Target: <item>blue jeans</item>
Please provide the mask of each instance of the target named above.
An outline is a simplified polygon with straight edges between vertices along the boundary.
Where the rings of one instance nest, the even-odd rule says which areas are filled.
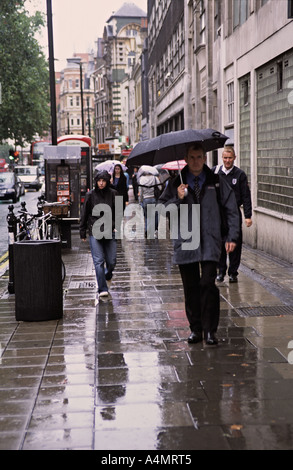
[[[116,239],[105,239],[97,240],[94,236],[90,236],[89,239],[91,252],[96,274],[96,277],[98,285],[98,293],[108,291],[108,288],[106,280],[110,280],[112,278],[112,274],[116,264],[117,243]]]
[[[156,205],[156,199],[154,198],[146,198],[144,199],[143,200],[142,205],[144,213],[145,225],[145,232],[148,232],[151,238],[153,238],[155,230],[158,230],[158,213],[155,214],[155,220],[152,220],[148,219],[147,214],[147,206],[150,204]]]

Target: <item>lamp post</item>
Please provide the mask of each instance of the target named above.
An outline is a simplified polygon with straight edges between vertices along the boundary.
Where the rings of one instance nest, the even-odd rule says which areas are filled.
[[[49,59],[49,66],[50,88],[50,92],[51,114],[51,129],[52,145],[57,145],[57,131],[56,108],[56,97],[55,80],[54,57],[53,37],[52,14],[52,9],[51,0],[47,0],[47,19],[48,37]]]
[[[89,132],[89,137],[91,137],[91,130],[90,115],[90,99],[88,96],[87,101],[87,105],[88,121],[88,125],[89,129],[88,134]]]
[[[80,85],[81,103],[81,109],[82,127],[82,135],[86,134],[85,133],[84,126],[84,114],[83,97],[83,78],[82,67],[82,63],[80,62],[73,62],[78,65],[79,65],[80,69]]]

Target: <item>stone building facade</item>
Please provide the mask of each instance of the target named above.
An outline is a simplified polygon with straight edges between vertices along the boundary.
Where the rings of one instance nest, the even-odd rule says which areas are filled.
[[[59,96],[57,110],[57,131],[58,137],[67,134],[83,134],[92,136],[93,132],[94,114],[94,85],[91,78],[94,66],[94,58],[92,54],[82,53],[79,54],[75,53],[72,58],[68,58],[66,66],[60,75],[59,82]],[[82,87],[80,77],[80,64],[82,72]],[[83,96],[83,120],[82,117],[82,109],[81,100]]]
[[[187,77],[186,72],[185,40],[186,34],[184,10],[185,0],[177,0],[176,2],[169,0],[155,1],[157,0],[148,0],[148,56],[149,70],[148,74],[149,84],[149,120],[150,138],[163,133],[183,129],[185,126],[185,100],[187,97],[188,88],[186,84]]]
[[[110,17],[105,27],[103,38],[99,39],[94,71],[95,101],[95,130],[96,144],[102,143],[109,137],[123,134],[128,136],[128,143],[134,144],[139,140],[150,138],[163,133],[182,129],[212,127],[225,133],[235,148],[237,156],[236,162],[248,175],[253,201],[253,226],[247,230],[244,226],[244,239],[248,244],[293,262],[293,131],[293,0],[147,0],[147,15],[131,3],[126,3]],[[208,154],[208,163],[211,167],[221,161],[221,150]]]
[[[293,74],[293,42],[292,0],[241,0],[237,2],[217,1],[218,9],[207,12],[212,20],[219,14],[217,30],[214,26],[214,38],[212,54],[213,72],[211,76],[211,94],[217,93],[217,108],[220,113],[219,120],[222,130],[232,138],[238,157],[237,163],[248,175],[252,194],[254,226],[245,230],[245,241],[253,246],[293,262],[293,131],[293,107],[288,98]]]
[[[128,95],[129,100],[131,89],[135,95],[140,91],[141,74],[137,72],[137,66],[140,62],[144,41],[147,35],[147,13],[143,11],[132,3],[124,3],[108,20],[105,26],[103,37],[98,40],[98,47],[94,74],[95,80],[95,113],[96,119],[95,132],[97,145],[108,139],[124,135],[127,130],[133,127],[132,120],[125,124],[125,106],[130,109],[130,101],[126,102],[124,98]],[[141,112],[134,111],[134,119],[137,119],[133,139],[138,140],[140,132],[136,129],[141,127]],[[130,83],[133,72],[137,78],[136,87]],[[132,80],[136,80],[135,76]]]
[[[161,133],[179,129],[212,127],[224,132],[234,145],[237,155],[237,164],[247,173],[251,187],[253,203],[253,227],[244,230],[245,241],[253,246],[293,262],[292,242],[293,238],[293,101],[292,97],[293,79],[293,0],[175,0],[148,0],[149,108],[149,138]],[[221,161],[221,151],[208,154],[208,165],[213,165]]]

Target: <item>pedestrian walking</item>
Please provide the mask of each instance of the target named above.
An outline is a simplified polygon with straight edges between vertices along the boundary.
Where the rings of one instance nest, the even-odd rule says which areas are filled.
[[[228,274],[230,283],[238,282],[238,269],[240,264],[241,258],[243,238],[242,233],[242,213],[240,209],[241,205],[243,207],[244,217],[246,227],[250,227],[252,224],[252,208],[250,188],[249,187],[247,177],[244,171],[237,167],[234,163],[236,159],[236,155],[233,146],[226,146],[222,153],[223,164],[213,168],[214,172],[219,174],[220,177],[226,180],[233,190],[235,194],[239,213],[239,235],[235,250],[227,255],[225,248],[225,237],[223,237],[221,256],[219,260],[217,281],[222,282],[223,281],[227,271],[227,258],[229,259]]]
[[[117,191],[119,195],[123,197],[123,211],[125,208],[126,204],[128,204],[128,188],[127,179],[120,164],[115,164],[112,179],[112,187]]]
[[[228,253],[234,250],[239,233],[239,216],[234,192],[225,180],[214,174],[206,164],[206,154],[201,144],[192,144],[187,146],[186,157],[187,166],[182,171],[182,184],[179,176],[170,181],[158,202],[163,203],[167,209],[170,204],[178,210],[178,238],[174,240],[174,263],[178,264],[184,288],[186,315],[189,322],[191,333],[188,339],[188,343],[198,343],[204,339],[207,345],[216,345],[218,341],[216,334],[219,322],[220,310],[219,290],[216,284],[217,266],[221,252],[221,216],[220,203],[224,209],[229,230],[226,242],[226,249]],[[186,249],[183,245],[185,241],[182,227],[192,224],[192,209],[194,204],[200,204],[200,239],[198,248]],[[181,225],[181,209],[182,205],[187,206],[187,221]]]
[[[132,181],[133,193],[135,201],[138,201],[138,183],[137,179],[138,167],[134,167],[132,175]]]
[[[89,235],[89,242],[96,275],[99,297],[108,296],[108,288],[107,281],[111,280],[116,263],[117,242],[115,238],[115,198],[118,192],[110,187],[110,174],[106,171],[100,171],[95,178],[95,188],[87,193],[83,207],[80,223],[80,238],[86,242],[87,230]],[[109,206],[109,212],[111,215],[111,220],[105,216],[105,205]]]
[[[139,202],[142,207],[144,212],[145,228],[145,236],[149,238],[156,238],[158,229],[158,213],[155,214],[155,220],[153,220],[153,217],[148,214],[148,206],[152,204],[155,205],[157,202],[156,189],[160,190],[162,186],[158,177],[153,174],[146,172],[139,178]]]

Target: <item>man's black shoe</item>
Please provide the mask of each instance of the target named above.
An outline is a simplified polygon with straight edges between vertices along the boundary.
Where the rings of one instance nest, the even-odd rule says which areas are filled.
[[[229,283],[234,283],[238,282],[237,275],[233,274],[232,274],[230,275],[229,276]]]
[[[218,274],[216,279],[218,283],[219,282],[223,282],[224,280],[224,275],[222,274]]]
[[[211,332],[207,332],[205,335],[205,343],[208,345],[216,345],[218,344],[218,340],[215,336],[215,334]]]
[[[193,344],[198,343],[202,341],[202,332],[193,332],[193,330],[188,338],[188,343],[192,343]]]

